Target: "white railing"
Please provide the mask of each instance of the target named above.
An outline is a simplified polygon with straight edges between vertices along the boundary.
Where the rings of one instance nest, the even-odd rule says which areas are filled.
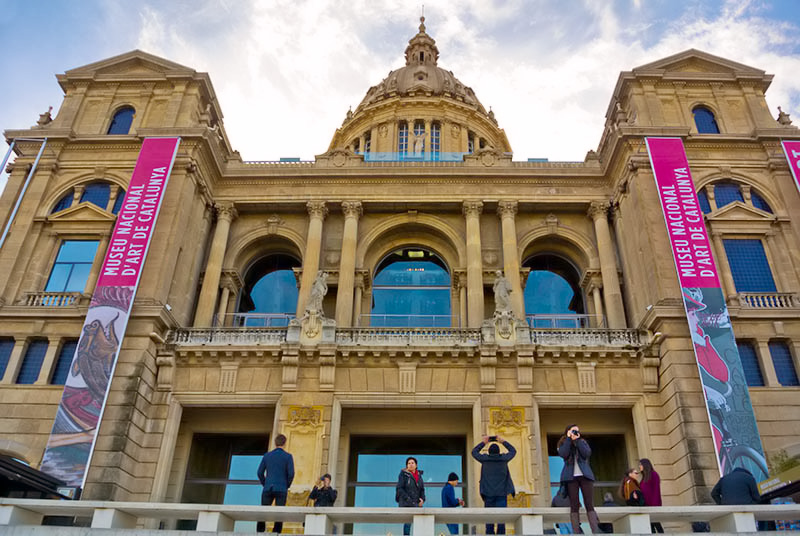
[[[392,328],[386,328],[341,328],[336,330],[336,343],[340,345],[359,345],[384,346],[407,345],[436,346],[479,346],[481,342],[481,329],[423,328],[408,328],[404,327]]]
[[[643,344],[641,331],[633,329],[590,329],[531,329],[531,336],[534,343],[543,346],[617,346],[639,346]]]
[[[748,308],[796,308],[800,307],[800,300],[796,294],[792,293],[739,293],[737,296],[740,306]]]
[[[82,294],[78,292],[31,292],[26,294],[24,304],[33,307],[65,307],[78,304]]]
[[[436,315],[374,314],[361,314],[358,320],[360,327],[391,328],[399,327],[408,328],[456,328],[460,327],[460,320],[458,316],[452,315]]]
[[[530,328],[571,328],[575,329],[596,328],[601,328],[605,327],[605,318],[601,315],[577,314],[563,314],[555,315],[534,314],[525,316]]]
[[[505,522],[518,535],[537,535],[559,523],[569,523],[569,508],[367,508],[337,507],[325,508],[125,502],[37,500],[33,499],[0,499],[0,533],[4,527],[39,526],[37,530],[24,534],[73,534],[59,526],[41,526],[43,516],[91,517],[91,529],[82,529],[74,534],[86,534],[95,529],[102,529],[104,535],[146,533],[137,527],[149,520],[157,521],[187,519],[197,521],[196,531],[232,531],[235,521],[289,522],[305,524],[302,533],[313,535],[332,534],[333,523],[414,523],[414,536],[435,536],[435,524],[452,523],[476,525],[483,533],[481,524],[489,522]],[[708,506],[630,507],[601,507],[597,509],[601,522],[613,524],[614,534],[650,534],[650,521],[679,525],[686,533],[691,522],[708,522],[713,533],[755,533],[757,520],[788,520],[800,518],[800,504],[784,505]],[[582,520],[586,519],[585,512],[581,512]]]
[[[231,313],[223,315],[214,314],[214,327],[265,327],[269,328],[280,327],[287,327],[289,323],[296,316],[292,313]]]
[[[169,342],[173,343],[179,346],[210,345],[278,345],[286,341],[287,328],[188,328],[172,331]]]

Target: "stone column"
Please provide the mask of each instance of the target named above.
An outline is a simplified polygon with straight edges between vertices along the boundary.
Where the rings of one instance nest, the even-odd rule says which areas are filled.
[[[520,319],[525,319],[524,300],[520,278],[520,265],[517,247],[517,241],[515,221],[515,216],[518,210],[518,203],[514,201],[500,201],[497,211],[501,219],[502,229],[502,238],[504,273],[511,285],[512,289],[511,301],[514,314]]]
[[[306,206],[310,217],[307,237],[306,248],[303,261],[303,269],[298,299],[297,310],[297,317],[302,316],[308,296],[318,271],[322,239],[322,229],[323,221],[327,214],[328,210],[324,201],[309,201]]]
[[[0,378],[0,383],[5,384],[11,384],[15,382],[22,362],[24,352],[27,347],[27,339],[17,339],[9,357],[5,372],[2,378]]]
[[[588,214],[593,220],[595,228],[603,285],[603,289],[608,321],[608,327],[614,329],[627,327],[625,318],[616,261],[607,218],[608,203],[591,202]]]
[[[458,327],[467,327],[467,283],[466,274],[463,270],[453,271],[454,284],[458,291],[459,320]]]
[[[484,319],[484,301],[480,230],[480,217],[484,203],[479,202],[463,202],[463,212],[466,218],[466,244],[467,266],[467,291],[468,313],[468,327],[475,328],[480,327]]]
[[[724,294],[726,298],[730,297],[736,294],[736,290],[730,267],[728,261],[726,252],[722,238],[722,234],[718,231],[712,231],[711,236],[718,271],[721,277],[721,282]]]
[[[604,314],[602,301],[601,292],[600,288],[595,284],[592,288],[592,294],[594,303],[596,319],[595,322],[595,327],[602,327]]]
[[[353,316],[353,325],[359,327],[365,326],[369,322],[361,322],[362,306],[364,299],[364,293],[369,289],[370,283],[370,279],[369,272],[365,270],[359,270],[355,275],[355,300]]]
[[[336,301],[335,319],[337,327],[350,327],[352,323],[356,249],[357,243],[358,221],[362,213],[362,205],[360,201],[344,201],[341,206],[345,217],[340,259],[339,278]]]
[[[231,223],[238,213],[232,204],[219,204],[215,206],[217,213],[217,222],[206,266],[205,273],[195,314],[194,327],[210,327],[219,291],[219,283],[221,275],[222,264],[226,249]]]

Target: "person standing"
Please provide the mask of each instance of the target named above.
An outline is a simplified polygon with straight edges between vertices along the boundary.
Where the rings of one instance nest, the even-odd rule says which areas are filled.
[[[711,496],[716,504],[725,505],[735,505],[758,504],[761,500],[755,479],[751,473],[745,468],[737,467],[731,472],[722,477],[716,484],[711,492]]]
[[[263,487],[260,504],[270,506],[274,503],[277,506],[285,506],[288,492],[294,477],[294,464],[292,455],[284,450],[286,442],[286,435],[278,434],[275,438],[275,449],[264,454],[257,470],[257,476]],[[272,532],[281,533],[283,522],[275,521]],[[257,532],[265,532],[266,522],[257,522]]]
[[[411,456],[406,459],[406,467],[400,471],[396,488],[396,495],[395,499],[398,503],[399,507],[422,507],[426,499],[422,471],[418,470],[418,466],[417,459]],[[406,536],[410,535],[411,523],[404,523],[403,534]]]
[[[455,488],[458,484],[459,477],[455,472],[451,472],[448,477],[448,480],[442,490],[441,497],[442,507],[449,508],[453,508],[461,506],[465,504],[462,498],[456,498],[455,493]],[[455,535],[458,534],[458,523],[448,523],[447,527],[451,535]]]
[[[644,499],[637,477],[639,476],[640,472],[634,468],[629,468],[623,478],[619,490],[619,495],[627,506],[644,506]]]
[[[644,497],[644,506],[662,506],[662,502],[660,482],[660,476],[654,469],[653,465],[649,459],[644,458],[639,460],[639,470],[641,474],[641,478],[640,487]],[[663,533],[664,530],[660,522],[651,523],[651,529],[653,533]]]
[[[312,490],[309,495],[309,500],[314,500],[314,507],[329,507],[333,506],[337,497],[338,493],[331,485],[331,475],[326,473],[320,477],[319,481]]]
[[[508,442],[498,436],[484,436],[481,442],[474,447],[471,453],[472,457],[481,463],[481,472],[479,490],[485,507],[507,507],[507,495],[515,496],[515,488],[508,467],[508,463],[516,454],[516,449]],[[495,534],[495,526],[492,522],[486,525],[486,534]],[[505,534],[505,524],[500,522],[497,526],[497,534]],[[488,454],[481,453],[482,448],[489,442]],[[506,448],[508,452],[501,454],[498,442]]]
[[[564,435],[560,439],[557,445],[558,454],[564,461],[564,466],[562,470],[560,480],[566,482],[570,501],[570,518],[574,533],[580,534],[580,492],[583,496],[589,523],[593,533],[600,533],[599,520],[593,504],[593,485],[595,478],[589,463],[589,459],[592,451],[587,441],[581,437],[581,433],[577,424],[572,424],[566,427]]]

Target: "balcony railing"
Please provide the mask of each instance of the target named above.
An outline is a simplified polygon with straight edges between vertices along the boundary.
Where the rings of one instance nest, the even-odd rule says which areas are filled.
[[[25,294],[24,305],[32,307],[64,307],[77,305],[82,297],[82,294],[78,292],[31,292]]]
[[[414,536],[434,536],[437,524],[451,523],[468,524],[475,527],[488,522],[499,522],[511,525],[517,535],[539,535],[556,524],[569,522],[569,508],[370,508],[336,507],[325,508],[125,502],[69,501],[26,499],[0,499],[0,528],[34,526],[38,528],[24,534],[62,534],[63,526],[40,526],[44,516],[91,517],[91,529],[81,529],[80,535],[90,533],[96,529],[103,534],[143,534],[143,530],[136,527],[150,519],[155,527],[159,521],[186,519],[197,520],[196,531],[216,532],[233,530],[235,521],[291,522],[304,525],[303,534],[320,535],[333,534],[333,524],[350,523],[413,523]],[[650,521],[679,525],[687,533],[690,522],[708,522],[712,533],[756,533],[756,520],[800,519],[800,504],[784,505],[689,506],[649,507],[601,507],[597,509],[601,522],[613,524],[613,532],[619,534],[650,534]]]
[[[286,340],[287,328],[190,328],[171,331],[170,342],[180,346],[209,345],[279,345]]]
[[[642,332],[632,329],[531,329],[531,336],[534,343],[544,346],[610,346],[619,347],[638,346],[644,344],[642,337]]]
[[[373,314],[361,314],[357,322],[360,327],[373,327],[377,328],[390,327],[425,328],[429,327],[446,328],[458,328],[460,325],[460,317],[453,315],[428,315],[394,314]]]
[[[791,293],[739,293],[737,296],[740,307],[747,308],[758,308],[783,309],[796,308],[800,307],[800,298],[797,294]]]
[[[214,318],[214,327],[266,327],[270,328],[283,327],[287,327],[289,323],[296,316],[292,313],[231,313],[220,316],[215,314]]]
[[[578,329],[593,328],[600,328],[605,327],[605,318],[601,315],[577,314],[545,315],[543,314],[535,314],[531,315],[526,315],[526,320],[531,328],[574,328]]]
[[[477,346],[481,344],[481,329],[425,328],[400,328],[341,328],[336,330],[336,343],[340,345],[389,346],[405,345],[420,346]]]

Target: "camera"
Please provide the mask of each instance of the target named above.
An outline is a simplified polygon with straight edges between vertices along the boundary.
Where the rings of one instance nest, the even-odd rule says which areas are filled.
[[[493,436],[489,436],[488,439],[491,442],[496,442],[497,440],[497,436],[495,435],[491,435]]]

